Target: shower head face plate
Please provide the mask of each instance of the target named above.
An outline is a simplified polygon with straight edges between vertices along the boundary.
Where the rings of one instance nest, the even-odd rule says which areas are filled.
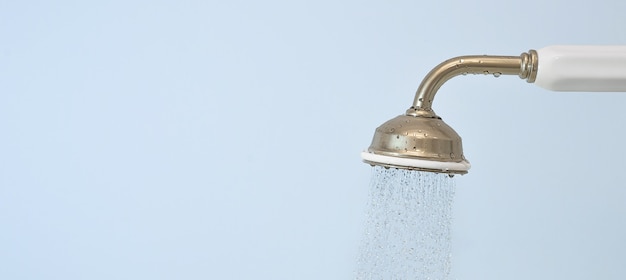
[[[363,161],[369,164],[396,168],[455,174],[466,174],[470,167],[463,154],[461,137],[449,126],[438,117],[430,117],[401,115],[384,123],[376,129],[372,142],[367,151],[362,153]]]

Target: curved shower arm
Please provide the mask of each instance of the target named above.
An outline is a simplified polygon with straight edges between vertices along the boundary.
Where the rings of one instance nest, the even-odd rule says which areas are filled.
[[[537,74],[538,62],[536,50],[531,50],[527,53],[523,53],[519,56],[492,56],[488,55],[478,56],[461,56],[449,59],[443,62],[431,70],[426,76],[418,88],[412,107],[407,110],[406,115],[438,118],[432,109],[432,103],[435,95],[438,90],[445,82],[454,77],[459,75],[474,74],[480,74],[493,75],[497,77],[501,75],[518,75],[520,78],[525,79],[530,83],[534,82]]]

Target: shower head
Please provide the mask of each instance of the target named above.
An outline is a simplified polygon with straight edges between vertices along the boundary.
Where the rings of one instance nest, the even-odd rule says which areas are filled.
[[[619,46],[550,46],[537,50],[531,50],[518,56],[461,56],[444,61],[429,72],[418,88],[413,104],[405,113],[386,122],[376,129],[372,142],[367,151],[362,152],[363,161],[370,165],[453,174],[465,174],[471,166],[463,154],[461,139],[457,133],[437,116],[431,107],[436,92],[447,80],[458,75],[477,74],[492,75],[496,77],[503,75],[516,75],[530,83],[534,83],[543,88],[556,91],[626,92],[626,45]]]
[[[417,91],[413,105],[405,113],[386,122],[376,129],[372,142],[368,149],[361,154],[363,161],[371,165],[376,165],[385,167],[453,174],[464,174],[468,172],[470,165],[463,153],[461,137],[437,115],[431,108],[432,102],[437,91],[446,81],[455,76],[463,74],[491,74],[495,76],[516,74],[532,83],[536,77],[537,59],[536,51],[531,51],[518,56],[463,56],[450,59],[438,65],[425,77]]]
[[[384,123],[376,129],[372,142],[368,150],[362,153],[363,161],[372,165],[405,169],[426,171],[442,173],[463,174],[467,173],[470,165],[463,155],[461,137],[439,117],[419,117],[408,115],[400,115]]]

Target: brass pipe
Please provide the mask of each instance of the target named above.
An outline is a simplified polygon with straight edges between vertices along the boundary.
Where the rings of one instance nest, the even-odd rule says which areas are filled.
[[[448,80],[458,75],[479,74],[493,75],[497,77],[501,75],[518,75],[521,79],[525,79],[530,83],[534,82],[537,72],[537,51],[531,50],[527,53],[523,53],[519,56],[492,56],[488,55],[478,56],[461,56],[449,59],[443,62],[431,70],[425,77],[417,90],[413,104],[406,112],[407,116],[439,118],[432,109],[432,103],[435,95],[440,87]]]

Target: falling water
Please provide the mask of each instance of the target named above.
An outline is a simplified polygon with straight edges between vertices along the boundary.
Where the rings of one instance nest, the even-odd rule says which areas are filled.
[[[414,279],[445,280],[449,277],[451,265],[451,234],[452,202],[454,194],[454,180],[445,174],[374,167],[371,182],[370,198],[368,203],[364,237],[362,242],[356,275],[356,279]]]

